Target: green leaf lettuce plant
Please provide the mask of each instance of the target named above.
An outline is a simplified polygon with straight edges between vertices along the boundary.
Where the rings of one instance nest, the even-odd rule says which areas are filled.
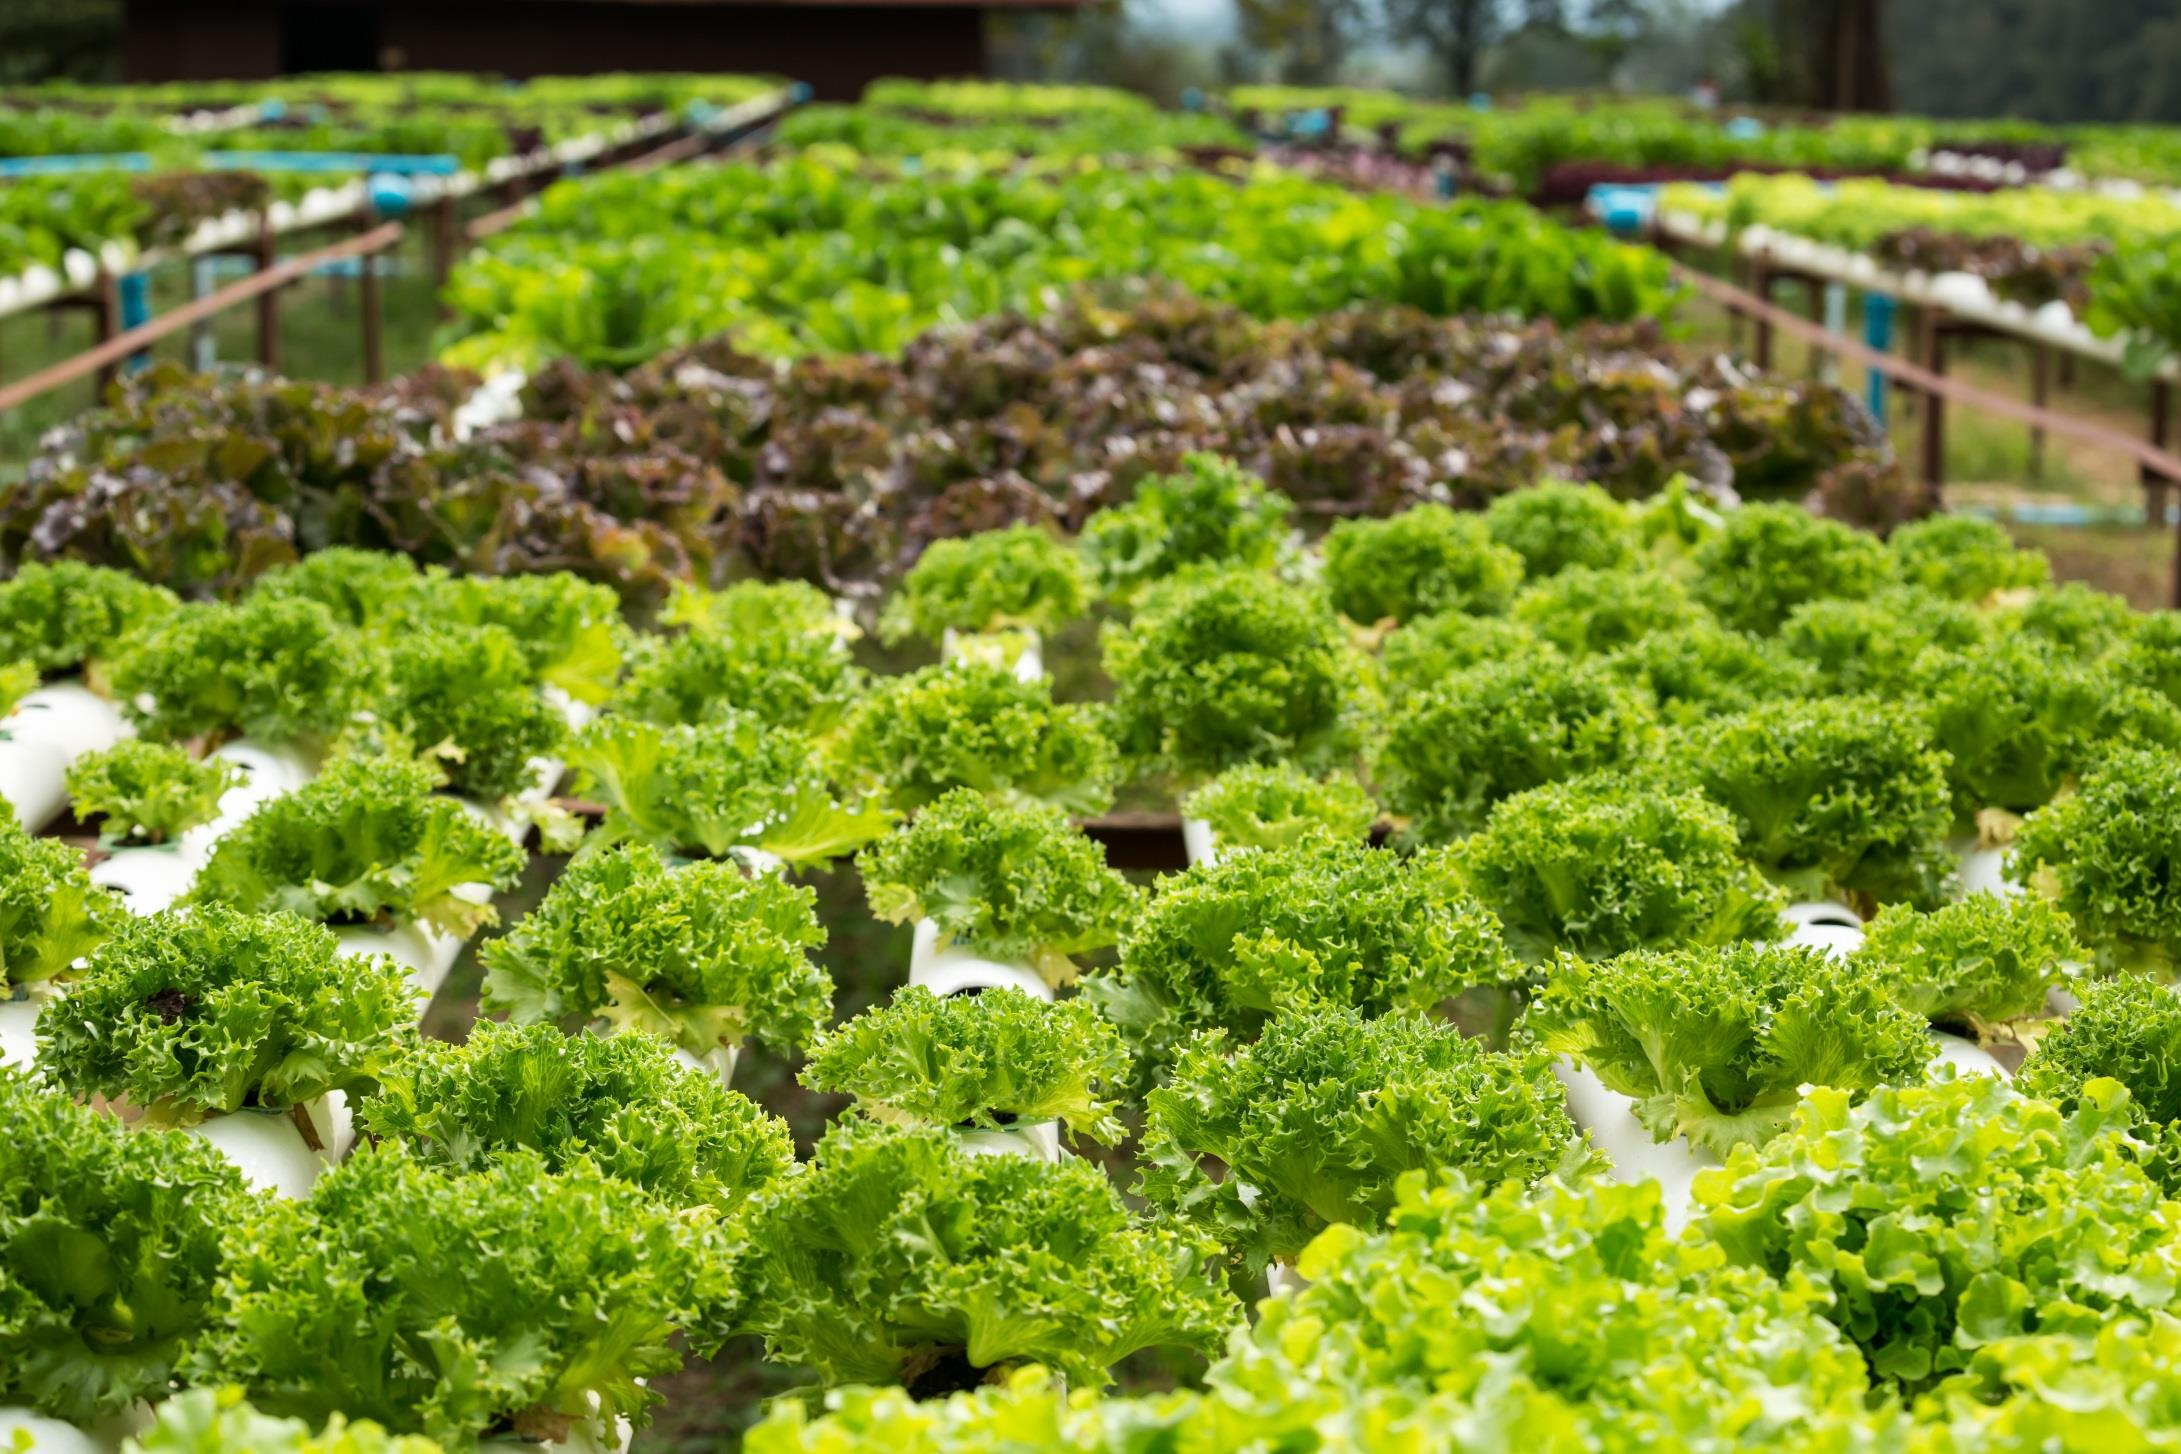
[[[1482,518],[1428,503],[1389,518],[1341,520],[1332,527],[1323,544],[1323,584],[1335,609],[1349,620],[1365,627],[1451,610],[1487,615],[1505,611],[1525,573],[1523,557],[1493,539]]]
[[[940,1127],[996,1129],[1024,1122],[1058,1120],[1075,1136],[1111,1145],[1126,1138],[1117,1094],[1127,1085],[1129,1056],[1118,1030],[1082,998],[1045,1002],[1005,986],[972,995],[939,996],[912,984],[896,992],[889,1004],[866,1011],[824,1035],[812,1046],[801,1078],[810,1089],[855,1096],[860,1111],[878,1120]]]
[[[1815,1306],[1864,1351],[1878,1384],[1912,1392],[1974,1364],[1989,1347],[2041,1331],[2088,1334],[2119,1319],[2170,1306],[2181,1271],[2181,1212],[2139,1163],[2144,1148],[2130,1136],[2126,1092],[2111,1079],[2091,1082],[2072,1113],[2019,1094],[1996,1076],[1970,1076],[1924,1085],[1888,1086],[1858,1101],[1843,1089],[1814,1089],[1776,1141],[1737,1151],[1726,1166],[1698,1175],[1692,1237],[1715,1246],[1730,1260],[1812,1288]]]
[[[817,865],[860,848],[884,831],[890,814],[872,798],[838,793],[830,783],[817,746],[800,734],[736,714],[692,726],[666,726],[611,712],[576,734],[567,751],[568,763],[583,775],[579,783],[608,809],[592,841],[599,847],[634,841],[666,852],[719,859],[760,854],[797,868]]]
[[[1355,752],[1365,700],[1363,664],[1334,617],[1305,593],[1262,576],[1230,573],[1170,584],[1145,598],[1130,624],[1109,623],[1102,637],[1104,668],[1114,684],[1111,724],[1117,743],[1128,758],[1186,784],[1197,783],[1233,766],[1289,760],[1310,770],[1336,765]]]
[[[1099,1167],[1072,1157],[1053,1164],[1021,1157],[971,1155],[946,1131],[849,1119],[833,1124],[802,1174],[782,1180],[744,1219],[748,1240],[739,1268],[743,1329],[763,1335],[769,1360],[809,1368],[824,1386],[888,1382],[935,1393],[972,1385],[995,1370],[1040,1363],[1081,1387],[1101,1388],[1112,1365],[1142,1348],[1175,1347],[1210,1353],[1241,1320],[1240,1309],[1216,1276],[1214,1246],[1181,1229],[1140,1224]]]
[[[244,780],[240,769],[220,758],[197,759],[173,745],[134,738],[77,759],[69,767],[65,783],[74,813],[81,821],[103,820],[102,837],[115,842],[167,843],[218,816],[221,796]]]
[[[710,1218],[677,1213],[640,1190],[582,1167],[552,1172],[536,1152],[516,1151],[480,1171],[448,1173],[389,1145],[358,1154],[322,1178],[309,1199],[262,1205],[230,1232],[210,1325],[194,1343],[188,1372],[197,1383],[238,1385],[260,1410],[317,1423],[338,1413],[465,1451],[487,1437],[556,1440],[582,1425],[608,1441],[617,1417],[640,1421],[661,1396],[646,1383],[681,1367],[682,1353],[669,1341],[680,1331],[700,1354],[715,1346],[732,1296],[724,1247]]]
[[[707,1206],[725,1214],[794,1167],[794,1150],[786,1125],[708,1072],[676,1060],[671,1042],[650,1034],[568,1035],[549,1023],[517,1024],[480,1020],[463,1043],[422,1040],[380,1071],[377,1088],[356,1107],[359,1125],[377,1141],[400,1141],[422,1160],[463,1172],[480,1169],[519,1149],[534,1150],[552,1172],[579,1165],[637,1187],[676,1207]]]
[[[0,1072],[0,1116],[7,1128],[7,1146],[0,1158],[0,1401],[83,1426],[122,1413],[139,1400],[164,1398],[187,1342],[203,1327],[221,1265],[220,1234],[247,1200],[240,1174],[217,1149],[196,1137],[166,1130],[134,1130],[18,1073]]]
[[[2143,974],[2168,983],[2181,976],[2181,837],[2181,763],[2168,751],[2125,749],[2113,753],[2084,777],[2078,790],[2031,814],[2021,827],[2006,868],[2010,877],[2059,905],[2103,973]]]
[[[1524,1022],[1544,1048],[1584,1063],[1608,1089],[1633,1099],[1636,1116],[1658,1142],[1678,1136],[1722,1158],[1742,1144],[1760,1145],[1787,1125],[1807,1086],[1831,1086],[1855,1095],[1917,1077],[1933,1050],[1923,1022],[1893,1002],[1882,979],[1867,963],[1835,963],[1821,950],[1748,944],[1667,951],[1637,951],[1598,964],[1566,957],[1553,965]]]
[[[255,913],[285,911],[335,925],[427,924],[442,932],[464,936],[498,918],[485,894],[512,889],[527,862],[525,852],[449,798],[435,795],[438,777],[430,766],[401,757],[340,757],[309,784],[263,805],[217,843],[186,899],[192,905],[218,905]]]
[[[599,1020],[616,1031],[648,1030],[699,1058],[752,1037],[783,1053],[806,1046],[826,1020],[833,994],[829,976],[808,954],[826,942],[811,890],[774,876],[748,877],[732,862],[706,861],[671,867],[657,851],[638,843],[574,859],[536,908],[483,948],[485,1008],[523,1023],[583,1024]]]
[[[1055,985],[1071,981],[1080,970],[1077,957],[1118,942],[1140,908],[1140,893],[1105,862],[1103,848],[1080,832],[1059,809],[998,803],[969,788],[957,788],[940,798],[909,823],[871,845],[858,859],[868,901],[879,919],[896,924],[927,918],[935,922],[941,940],[996,960],[1026,963]]]
[[[1150,1163],[1138,1192],[1154,1206],[1206,1229],[1255,1270],[1270,1258],[1290,1262],[1329,1224],[1379,1227],[1394,1203],[1396,1185],[1406,1171],[1458,1169],[1481,1184],[1534,1181],[1560,1164],[1578,1139],[1558,1083],[1541,1055],[1492,1053],[1451,1026],[1401,1009],[1373,1019],[1348,1006],[1318,1005],[1275,1016],[1252,1044],[1234,1045],[1223,1030],[1207,1031],[1188,1043],[1167,1082],[1148,1096],[1144,1154]]]
[[[1368,837],[1379,814],[1375,803],[1354,779],[1337,776],[1315,778],[1288,764],[1248,765],[1228,770],[1183,798],[1182,815],[1207,822],[1220,852],[1257,848],[1283,848],[1317,835],[1358,842]]]
[[[1901,903],[1884,908],[1870,923],[1853,957],[1870,963],[1904,1007],[1938,1027],[1961,1032],[1987,1045],[2003,1040],[2034,1042],[2043,1027],[2037,1023],[2053,991],[2070,986],[2083,953],[2067,916],[2051,903],[2037,896],[1978,893],[1925,913]]]
[[[345,955],[329,930],[287,913],[256,914],[208,904],[131,919],[98,949],[69,995],[40,1013],[39,1069],[75,1094],[125,1101],[155,1125],[184,1125],[243,1110],[298,1114],[330,1092],[367,1090],[382,1067],[415,1035],[417,1002],[400,966],[388,958]],[[305,1128],[306,1141],[315,1147],[316,1131]]]
[[[1544,962],[1561,953],[1599,960],[1637,949],[1671,949],[1778,937],[1783,899],[1743,857],[1732,816],[1697,793],[1669,791],[1640,778],[1601,774],[1526,791],[1499,803],[1481,831],[1464,842],[1458,852],[1464,883],[1499,918],[1510,946],[1525,962]]]
[[[888,678],[856,705],[832,750],[842,780],[880,790],[890,806],[907,812],[926,807],[954,788],[965,787],[1010,802],[1045,804],[1079,814],[1094,814],[1110,807],[1120,764],[1097,710],[1054,702],[1048,680],[1023,681],[1008,669],[990,663],[963,661]]]

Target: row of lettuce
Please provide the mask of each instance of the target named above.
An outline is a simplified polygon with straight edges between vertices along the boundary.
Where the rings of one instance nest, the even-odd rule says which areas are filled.
[[[1444,1435],[1589,1447],[2085,1448],[2174,1426],[2174,957],[2181,948],[2181,630],[2048,574],[1993,527],[1947,517],[1876,539],[1781,504],[1710,513],[1679,488],[1640,506],[1573,484],[1519,490],[1478,514],[1428,504],[1297,544],[1288,501],[1225,461],[1199,456],[1064,536],[1027,525],[932,544],[870,625],[950,659],[874,676],[835,603],[805,585],[682,588],[648,632],[623,625],[612,592],[567,576],[454,578],[398,556],[326,550],[264,575],[237,604],[188,604],[114,571],[27,565],[0,592],[16,681],[80,678],[124,704],[140,742],[86,763],[78,787],[114,841],[177,829],[211,792],[195,761],[232,734],[309,744],[329,765],[220,840],[179,910],[138,917],[91,886],[68,847],[7,833],[6,973],[41,996],[35,1083],[13,1078],[0,1171],[0,1396],[82,1424],[188,1385],[146,1448],[570,1438],[646,1412],[657,1377],[743,1333],[835,1399],[777,1409],[752,1447],[1275,1447],[1333,1429],[1364,1444]],[[494,915],[465,885],[512,889],[526,856],[434,789],[444,776],[487,796],[557,756],[599,813],[541,903],[482,949],[485,1019],[460,1046],[418,1037],[416,990],[394,962],[340,954],[338,929],[414,919],[468,932]],[[813,890],[793,880],[849,854],[873,913],[1031,972],[1045,991],[942,999],[914,986],[836,1027]],[[267,1198],[184,1127],[229,1112],[280,1114],[338,1091],[353,1104],[362,1144],[301,1199]],[[1556,1056],[1626,1097],[1650,1135],[1717,1155],[1680,1230],[1651,1185],[1609,1187],[1563,1101]],[[1077,824],[1130,780],[1182,797],[1221,852],[1148,888],[1115,872]],[[801,1059],[808,1086],[855,1100],[800,1162],[785,1125],[694,1060],[744,1043]],[[1002,664],[1029,632],[1055,648],[1095,616],[1103,687],[1069,694]],[[1197,1392],[1100,1398],[1117,1363],[1154,1347],[1218,1356]],[[2030,1053],[2019,1080],[1925,1078],[1936,1026]],[[1869,925],[1844,958],[1782,944],[1787,901],[1838,900]],[[1042,1121],[1099,1159],[972,1156],[959,1131]],[[1957,851],[2004,847],[2014,895],[1958,895]],[[1310,1279],[1244,1322],[1267,1264]],[[547,708],[549,688],[599,709],[580,729]],[[2082,1005],[2058,1026],[2041,1016],[2062,989]]]
[[[836,594],[868,599],[932,540],[1023,520],[1072,528],[1195,451],[1224,453],[1267,480],[1307,524],[1434,500],[1473,509],[1549,475],[1597,481],[1624,498],[1647,498],[1684,473],[1712,500],[1817,498],[1847,518],[1894,520],[1922,508],[1865,412],[1841,391],[1678,354],[1646,327],[1561,329],[1436,319],[1417,310],[1364,306],[1271,325],[1161,288],[1066,293],[1035,323],[1015,315],[921,333],[897,359],[850,353],[768,361],[712,338],[622,373],[561,363],[528,379],[516,420],[462,429],[477,379],[429,371],[386,391],[361,392],[275,379],[188,376],[161,367],[131,378],[109,404],[50,434],[23,482],[0,499],[0,548],[10,560],[72,558],[129,570],[189,596],[238,594],[259,572],[330,544],[399,550],[429,564],[483,575],[568,570],[614,587],[636,611],[656,610],[676,581],[717,582],[732,573],[808,581]]]
[[[1659,317],[1668,307],[1665,263],[1647,250],[1561,227],[1516,204],[1467,203],[1446,208],[1388,195],[1363,195],[1262,167],[1229,178],[1153,163],[1034,158],[994,164],[972,158],[909,168],[843,153],[580,179],[551,188],[522,220],[465,260],[448,285],[450,364],[532,368],[557,357],[624,366],[730,328],[743,348],[778,357],[817,351],[895,351],[936,322],[1042,309],[1059,289],[1091,280],[1157,278],[1264,318],[1309,317],[1361,301],[1410,305],[1441,316],[1501,312],[1565,322]]]
[[[1579,203],[1590,186],[1601,182],[1721,179],[1743,172],[1792,171],[1948,184],[1934,163],[2014,178],[2052,175],[2181,184],[2181,142],[2172,128],[2149,126],[2052,127],[2017,119],[1945,120],[1908,116],[1819,115],[1748,108],[1705,109],[1676,98],[1540,93],[1486,101],[1434,100],[1363,88],[1240,85],[1191,110],[1159,111],[1142,97],[1099,88],[889,80],[868,86],[858,106],[816,106],[784,128],[781,139],[853,141],[869,150],[900,154],[953,150],[1139,153],[1166,148],[1245,148],[1262,139],[1282,139],[1323,149],[1359,147],[1453,164],[1463,186],[1484,186],[1553,205]]]
[[[201,223],[278,199],[293,201],[315,186],[360,178],[368,162],[329,172],[311,159],[328,154],[447,158],[473,173],[654,117],[694,122],[781,88],[785,83],[760,77],[712,76],[542,78],[518,84],[471,77],[424,74],[415,76],[339,75],[197,87],[27,87],[0,94],[0,158],[54,159],[52,174],[15,177],[0,188],[0,277],[14,277],[33,265],[59,269],[72,249],[97,256],[110,246],[140,249],[177,243]],[[226,124],[200,129],[186,122],[214,107],[228,114]]]
[[[1982,194],[1933,191],[1864,180],[1822,184],[1805,177],[1737,177],[1723,192],[1680,185],[1664,190],[1659,203],[1665,212],[1723,229],[1731,244],[1760,226],[1774,237],[1817,243],[1869,258],[1892,273],[1966,274],[1982,283],[1992,297],[2086,324],[2101,336],[2127,339],[2130,364],[2147,369],[2165,361],[2181,337],[2181,207],[2165,196],[2114,197],[2095,193],[2021,189]]]

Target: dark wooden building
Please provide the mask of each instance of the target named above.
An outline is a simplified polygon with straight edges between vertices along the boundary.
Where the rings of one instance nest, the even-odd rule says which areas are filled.
[[[992,9],[1067,9],[1083,0],[644,0],[126,0],[124,69],[128,81],[267,77],[309,71],[402,69],[490,72],[516,77],[625,71],[700,71],[778,74],[809,83],[819,99],[853,100],[868,80],[889,75],[930,78],[982,74],[986,66],[985,16]]]

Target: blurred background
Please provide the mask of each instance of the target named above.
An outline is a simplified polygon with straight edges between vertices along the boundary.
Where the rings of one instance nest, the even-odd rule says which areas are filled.
[[[2181,121],[2181,6],[2132,0],[1399,0],[901,0],[897,3],[519,0],[10,0],[0,7],[0,82],[61,77],[97,81],[254,77],[328,70],[489,69],[512,75],[643,69],[771,71],[811,81],[821,99],[852,99],[876,75],[963,75],[1097,82],[1142,91],[1171,104],[1188,89],[1256,82],[1384,84],[1432,96],[1535,88],[1683,92],[1710,85],[1723,101],[1836,110],[1894,110],[1940,117],[2017,116],[2049,121]]]

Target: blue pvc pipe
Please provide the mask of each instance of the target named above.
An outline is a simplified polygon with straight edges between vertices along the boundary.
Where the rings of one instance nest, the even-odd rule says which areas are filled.
[[[210,169],[270,172],[331,173],[377,172],[400,175],[452,175],[461,169],[460,159],[450,154],[389,154],[351,152],[216,151],[205,154],[204,161]]]
[[[151,320],[150,274],[146,271],[135,271],[121,275],[117,281],[120,328],[125,331],[144,325]],[[133,355],[125,365],[131,371],[140,370],[149,364],[149,351]]]
[[[1889,294],[1873,291],[1865,294],[1863,315],[1865,344],[1874,351],[1889,352],[1891,347],[1896,307],[1895,299]],[[1883,374],[1874,369],[1867,371],[1867,402],[1874,419],[1883,427],[1887,416],[1887,381]]]
[[[135,172],[149,170],[152,164],[148,153],[119,153],[9,157],[0,158],[0,178],[65,175],[87,172],[118,170]]]

